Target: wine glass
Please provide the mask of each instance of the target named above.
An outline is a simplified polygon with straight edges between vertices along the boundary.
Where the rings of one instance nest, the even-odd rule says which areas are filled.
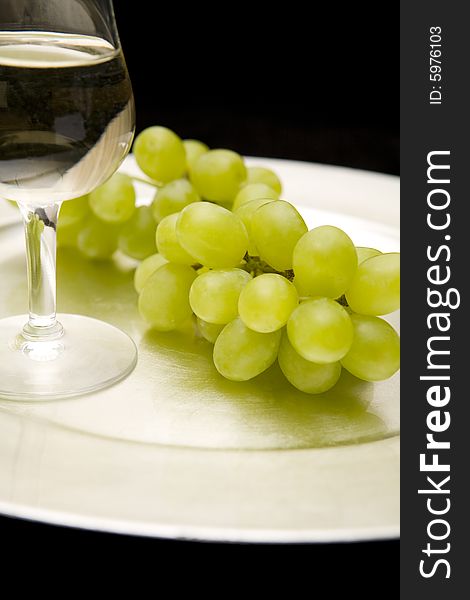
[[[61,203],[85,195],[103,183],[114,173],[130,150],[135,128],[135,111],[132,89],[120,43],[111,0],[0,0],[0,197],[18,202],[24,220],[29,291],[29,318],[23,315],[0,319],[0,397],[12,400],[38,400],[72,397],[107,387],[129,374],[136,364],[137,354],[135,344],[124,332],[108,324],[85,316],[56,314],[56,227]]]

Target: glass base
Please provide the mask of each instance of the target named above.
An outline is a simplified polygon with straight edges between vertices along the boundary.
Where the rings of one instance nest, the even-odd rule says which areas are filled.
[[[124,378],[131,373],[137,363],[137,349],[130,337],[118,328],[101,321],[84,316],[62,314],[57,317],[63,328],[63,335],[53,336],[45,341],[39,341],[27,334],[23,334],[23,329],[29,318],[25,315],[0,319],[0,398],[18,401],[39,401],[68,398],[86,394],[108,387]]]

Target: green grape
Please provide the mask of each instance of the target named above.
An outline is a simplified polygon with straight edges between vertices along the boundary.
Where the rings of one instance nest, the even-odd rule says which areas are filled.
[[[356,314],[352,314],[351,318],[354,329],[354,338],[351,348],[341,361],[344,368],[358,378],[368,381],[378,381],[390,378],[400,367],[400,340],[398,334],[389,323],[377,317]]]
[[[227,210],[232,211],[233,203],[231,202],[218,202],[217,204],[222,207],[226,209]]]
[[[259,207],[272,201],[269,199],[255,199],[243,204],[236,209],[234,211],[244,224],[247,231],[249,240],[248,249],[248,254],[251,256],[258,256],[259,252],[253,241],[253,237],[251,232],[252,218],[254,213]]]
[[[249,282],[241,292],[238,304],[238,309],[241,319],[250,329],[262,333],[272,332],[282,328],[287,322],[291,314],[298,304],[298,294],[295,286],[284,277],[277,274],[262,274]]]
[[[78,239],[80,232],[84,226],[87,218],[90,214],[89,199],[88,195],[70,201],[64,202],[61,206],[57,230],[57,247],[77,247]]]
[[[333,387],[337,382],[341,373],[341,362],[334,362],[326,364],[319,364],[306,360],[295,351],[290,342],[287,335],[283,335],[279,351],[278,359],[280,367],[286,378],[292,385],[301,391],[311,394],[317,394],[325,392]]]
[[[136,269],[134,275],[134,286],[136,291],[140,294],[147,281],[152,274],[162,265],[167,263],[167,260],[160,254],[156,253],[144,259],[139,265]]]
[[[87,195],[69,201],[63,202],[60,209],[60,214],[59,225],[62,226],[67,227],[83,221],[90,214],[89,196]]]
[[[262,183],[267,185],[276,191],[279,197],[282,192],[282,186],[281,182],[276,174],[270,169],[263,167],[249,167],[247,170],[246,184],[257,183]]]
[[[373,257],[374,256],[380,255],[382,253],[380,251],[373,248],[356,246],[356,250],[358,259],[358,265],[360,264],[369,258]]]
[[[186,179],[177,179],[167,184],[158,190],[155,195],[152,206],[153,216],[158,224],[166,216],[174,213],[179,212],[188,205],[194,202],[200,201],[200,197],[195,190],[191,183]]]
[[[314,229],[305,234],[298,242],[293,252],[293,265],[295,276],[295,284],[301,296],[326,296],[332,298],[338,298],[345,292],[352,280],[357,268],[357,255],[355,247],[351,240],[342,230],[335,227],[326,225]]]
[[[185,320],[182,324],[178,325],[173,331],[184,334],[185,336],[189,336],[193,338],[197,333],[197,323],[195,315],[191,314],[191,316]]]
[[[171,263],[167,263],[158,268],[149,278],[145,284],[139,298],[139,309],[143,318],[159,331],[171,331],[183,326],[192,314],[189,302],[189,290],[196,276],[194,270],[188,266]]]
[[[246,169],[242,157],[231,150],[212,150],[200,156],[194,164],[190,174],[191,180],[199,194],[204,198],[211,201],[223,203],[232,202],[246,176]]]
[[[183,248],[177,237],[176,227],[179,216],[179,213],[174,213],[161,220],[156,231],[156,242],[159,253],[170,262],[186,265],[192,265],[197,263],[198,261]]]
[[[199,157],[209,151],[209,147],[205,144],[197,140],[189,139],[183,141],[183,145],[185,149],[186,154],[186,158],[187,170],[191,172],[195,163]]]
[[[251,234],[255,245],[258,249],[260,257],[276,270],[283,271],[292,268],[292,257],[294,248],[298,241],[307,231],[307,226],[298,211],[288,202],[279,200],[265,204],[257,209],[253,214],[251,224]]]
[[[247,328],[239,317],[225,326],[215,342],[213,357],[215,366],[221,375],[232,381],[246,381],[255,377],[267,369],[275,362],[278,352],[281,335],[280,331],[269,333],[259,333]]]
[[[251,279],[251,275],[242,269],[234,268],[232,269],[211,270],[197,277],[191,288],[189,298],[192,309],[197,316],[207,322],[217,324],[227,324],[238,316],[238,303],[240,294],[242,290]]]
[[[156,181],[164,183],[180,178],[185,174],[186,168],[186,158],[185,149],[182,140],[172,131],[164,127],[158,126],[145,129],[136,139],[133,150],[138,165],[145,174]]]
[[[320,364],[336,362],[345,356],[351,347],[353,339],[353,327],[349,314],[340,304],[329,298],[315,298],[301,303],[292,313],[287,324],[287,330],[290,342],[296,351],[307,360]]]
[[[248,202],[258,199],[267,199],[276,200],[279,198],[279,194],[274,189],[263,183],[252,183],[254,184],[249,184],[241,188],[234,200],[232,210],[235,211],[241,206]]]
[[[78,237],[80,233],[86,222],[86,220],[76,222],[76,223],[65,225],[59,220],[57,231],[57,247],[76,247],[78,242]]]
[[[239,265],[247,251],[248,245],[248,236],[244,224],[238,216],[226,209],[214,204],[206,202],[199,202],[188,205],[179,215],[176,230],[179,242],[186,251],[204,266],[214,268],[235,267]]]
[[[209,343],[215,344],[216,341],[219,335],[224,328],[226,324],[219,324],[209,323],[203,320],[198,317],[197,320],[198,327],[201,334]]]
[[[121,230],[118,241],[119,248],[124,254],[141,261],[156,252],[156,244],[155,237],[156,225],[150,206],[139,206],[136,210],[131,219],[125,224]]]
[[[91,259],[102,260],[110,258],[117,249],[118,243],[119,227],[105,223],[94,216],[90,216],[85,222],[80,231],[77,237],[77,247],[85,256]]]
[[[398,309],[400,305],[400,253],[389,253],[374,256],[366,260],[359,266],[353,279],[346,292],[346,298],[349,305],[354,312],[369,315],[382,315],[390,313]]]
[[[115,223],[121,223],[130,219],[135,211],[135,204],[136,196],[132,179],[127,175],[120,173],[115,173],[107,182],[89,194],[89,203],[92,210],[95,215],[104,222]]]

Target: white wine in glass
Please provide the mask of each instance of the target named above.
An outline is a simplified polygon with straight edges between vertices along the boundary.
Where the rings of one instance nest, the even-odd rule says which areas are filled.
[[[130,150],[135,128],[135,113],[132,89],[117,32],[111,0],[2,0],[0,7],[0,197],[18,202],[24,220],[29,291],[29,317],[22,315],[0,319],[0,397],[12,400],[43,400],[81,395],[113,384],[131,372],[136,363],[136,348],[131,339],[119,329],[89,317],[74,315],[56,315],[56,227],[61,203],[85,195],[103,183],[114,173]]]

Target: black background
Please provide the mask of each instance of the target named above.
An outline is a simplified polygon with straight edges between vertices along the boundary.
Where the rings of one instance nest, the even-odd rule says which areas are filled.
[[[305,3],[219,3],[213,5],[149,2],[115,1],[115,7],[123,45],[135,90],[139,129],[156,124],[168,126],[184,138],[197,137],[213,147],[227,147],[246,154],[323,162],[398,174],[399,165],[399,3],[333,3],[328,9],[312,3],[307,9]],[[114,581],[137,573],[140,580],[153,581],[155,593],[171,568],[180,566],[181,575],[173,581],[175,593],[183,583],[195,589],[208,586],[214,571],[226,577],[224,584],[249,589],[248,576],[267,589],[287,582],[292,596],[302,582],[310,595],[327,585],[333,599],[343,591],[360,593],[362,598],[382,596],[398,597],[398,541],[352,544],[281,546],[244,546],[161,541],[78,531],[0,518],[0,534],[4,553],[21,567],[27,562],[51,567],[49,572],[78,573],[86,580],[91,572],[111,563]]]
[[[145,10],[132,10],[129,2],[117,1],[115,5],[122,42],[136,93],[138,129],[151,125],[162,124],[174,129],[181,137],[201,139],[212,147],[227,147],[245,154],[323,162],[399,174],[399,3],[378,4],[335,2],[329,10],[313,4],[311,16],[306,17],[302,3],[285,3],[278,8],[269,5],[257,10],[256,3],[238,2],[234,6],[221,3],[205,10],[201,3],[172,9],[165,3],[145,3]]]

